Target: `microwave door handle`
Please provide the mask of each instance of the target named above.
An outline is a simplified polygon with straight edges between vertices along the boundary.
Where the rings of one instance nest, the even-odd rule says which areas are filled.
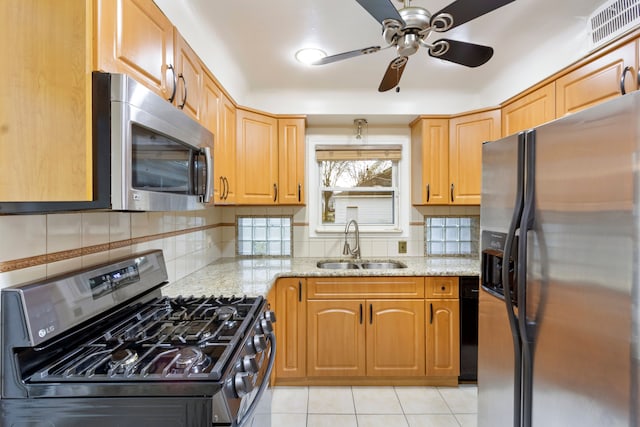
[[[213,164],[212,160],[211,151],[209,147],[205,147],[202,149],[204,154],[206,163],[206,179],[204,191],[203,198],[204,203],[209,203],[213,192]]]

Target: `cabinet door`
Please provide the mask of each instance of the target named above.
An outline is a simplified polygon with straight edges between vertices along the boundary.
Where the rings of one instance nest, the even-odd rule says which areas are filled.
[[[277,280],[276,287],[276,321],[275,325],[278,344],[275,366],[277,378],[306,377],[306,303],[304,279],[294,278],[285,278]]]
[[[416,205],[437,204],[448,204],[449,196],[449,119],[421,119],[413,125],[411,130],[412,192],[412,203]]]
[[[278,201],[278,126],[277,119],[264,115],[242,109],[237,109],[237,166],[236,171],[238,187],[236,197],[239,204],[255,204],[272,205]]]
[[[424,300],[366,300],[367,330],[366,334],[367,376],[420,376],[425,374],[425,345]]]
[[[200,121],[201,115],[200,113],[203,83],[203,78],[204,70],[198,57],[188,44],[179,33],[175,30],[175,59],[177,78],[177,90],[174,102],[176,106],[184,111],[195,120]]]
[[[449,137],[450,141],[449,158],[449,203],[461,205],[480,205],[481,190],[482,144],[486,141],[494,140],[500,138],[500,111],[495,109],[490,111],[461,116],[450,120],[450,130]]]
[[[170,99],[175,89],[175,70],[171,70],[174,56],[173,33],[173,25],[151,0],[97,0],[97,16],[96,69],[108,72],[121,73],[129,75],[166,99]]]
[[[426,306],[427,325],[426,332],[426,376],[458,376],[460,368],[459,331],[459,303],[458,299],[450,300],[426,299]]]
[[[93,197],[91,93],[92,2],[76,0],[54,1],[22,0],[5,1],[0,4],[0,24],[5,35],[3,50],[5,55],[0,76],[5,83],[0,95],[0,202],[26,202],[91,201]]]
[[[513,101],[503,107],[501,111],[502,135],[504,137],[518,132],[524,130],[532,128],[555,119],[555,82],[552,82],[537,90]]]
[[[214,203],[218,205],[233,204],[235,200],[235,155],[236,151],[235,144],[236,119],[235,115],[236,107],[222,91],[215,80],[209,74],[205,73],[203,87],[203,120],[206,120],[206,125],[214,134],[214,145],[213,149],[214,163]]]
[[[329,376],[364,376],[366,371],[365,362],[365,347],[364,300],[308,300],[307,305],[307,373],[308,377]]]
[[[631,67],[625,78],[625,90],[629,92],[637,89],[637,74],[635,54],[636,47],[634,42],[630,42],[612,51],[589,62],[577,69],[561,77],[556,80],[556,114],[558,118],[581,110],[621,95],[620,83],[623,72],[626,66]]]
[[[278,201],[280,204],[297,205],[304,205],[304,179],[305,163],[304,159],[305,153],[305,118],[280,118],[278,121],[279,178],[278,183]]]

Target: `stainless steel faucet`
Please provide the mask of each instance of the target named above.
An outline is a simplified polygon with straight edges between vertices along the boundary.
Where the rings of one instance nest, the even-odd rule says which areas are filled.
[[[360,259],[360,252],[359,231],[359,227],[357,221],[352,219],[347,224],[345,228],[345,240],[343,250],[343,255],[352,255],[356,259]],[[355,246],[352,250],[348,242],[348,238],[349,228],[353,222],[355,229]]]

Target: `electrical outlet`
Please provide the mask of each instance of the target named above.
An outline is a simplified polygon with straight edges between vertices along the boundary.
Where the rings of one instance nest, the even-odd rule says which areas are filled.
[[[407,252],[407,242],[405,241],[398,241],[398,253],[402,254],[406,254]]]

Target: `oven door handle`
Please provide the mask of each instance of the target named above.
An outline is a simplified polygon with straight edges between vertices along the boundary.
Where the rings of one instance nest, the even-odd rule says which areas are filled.
[[[263,381],[260,385],[257,393],[254,399],[245,413],[242,417],[238,419],[237,427],[248,427],[253,415],[261,398],[269,384],[272,370],[275,362],[276,346],[275,332],[270,332],[267,336],[271,343],[270,350],[269,360]]]

